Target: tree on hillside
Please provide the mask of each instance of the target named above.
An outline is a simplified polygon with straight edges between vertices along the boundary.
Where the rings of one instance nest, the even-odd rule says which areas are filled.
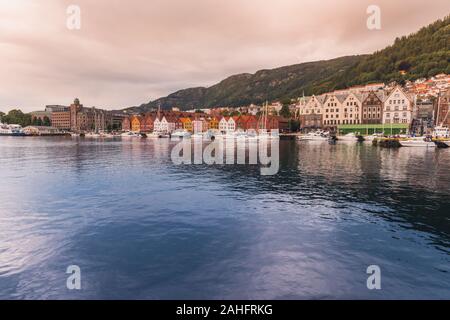
[[[4,112],[0,112],[0,122],[4,122],[2,120],[5,115],[5,113]]]

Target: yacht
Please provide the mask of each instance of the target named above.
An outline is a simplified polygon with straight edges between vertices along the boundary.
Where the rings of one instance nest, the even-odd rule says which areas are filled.
[[[321,130],[313,132],[311,132],[307,133],[309,134],[299,136],[298,135],[297,140],[304,141],[328,141],[329,137],[329,133]]]
[[[435,148],[436,146],[435,142],[430,139],[429,139],[421,137],[419,138],[412,138],[405,140],[401,140],[399,141],[401,146],[404,147],[418,147]]]
[[[23,131],[22,126],[14,124],[9,125],[5,124],[0,124],[0,135],[7,136],[24,136],[25,134]]]

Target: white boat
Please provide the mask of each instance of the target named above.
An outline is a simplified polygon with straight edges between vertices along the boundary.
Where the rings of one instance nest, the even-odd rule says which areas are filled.
[[[17,125],[13,124],[10,125],[6,124],[0,124],[0,135],[5,136],[24,136],[25,134],[21,125]]]
[[[174,132],[171,135],[171,137],[188,138],[192,137],[191,136],[191,133],[187,132],[189,131],[183,130],[178,130]]]
[[[384,136],[382,135],[384,134],[371,134],[373,135],[364,136],[364,140],[370,142],[371,142],[376,139]]]
[[[141,135],[137,133],[129,131],[124,133],[123,133],[119,136],[126,138],[134,138],[139,137],[137,138],[141,137]]]
[[[297,140],[304,141],[328,141],[329,137],[329,135],[327,132],[321,131],[317,131],[315,132],[311,132],[305,135],[301,135],[297,137]]]
[[[435,148],[436,146],[435,142],[427,140],[428,139],[422,138],[413,138],[411,139],[405,140],[401,140],[399,141],[401,146],[404,147],[418,147]]]
[[[348,134],[341,136],[339,136],[337,137],[338,141],[354,141],[354,142],[358,141],[358,136],[353,133],[348,133]]]

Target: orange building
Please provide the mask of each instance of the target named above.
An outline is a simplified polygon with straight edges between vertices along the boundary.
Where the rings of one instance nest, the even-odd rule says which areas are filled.
[[[192,122],[190,118],[180,118],[180,120],[182,124],[184,130],[191,132],[193,132],[193,127]]]
[[[140,132],[141,130],[141,124],[142,118],[140,116],[134,115],[131,118],[130,122],[131,124],[131,131],[134,132]]]
[[[218,131],[219,127],[219,121],[217,117],[213,117],[209,120],[208,127],[210,129],[217,129]]]

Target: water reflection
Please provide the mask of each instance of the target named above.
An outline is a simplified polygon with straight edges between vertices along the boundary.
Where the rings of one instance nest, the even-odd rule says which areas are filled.
[[[399,149],[391,150],[376,148],[369,144],[280,142],[280,172],[274,176],[260,176],[259,165],[173,165],[169,154],[175,143],[168,140],[117,140],[103,141],[63,138],[33,139],[0,138],[0,176],[0,298],[144,298],[148,299],[203,298],[420,298],[449,298],[449,218],[450,152],[446,150]],[[82,292],[69,292],[65,287],[65,268],[71,264],[81,265],[85,281]],[[384,290],[370,293],[365,286],[366,269],[371,263],[382,266]]]

